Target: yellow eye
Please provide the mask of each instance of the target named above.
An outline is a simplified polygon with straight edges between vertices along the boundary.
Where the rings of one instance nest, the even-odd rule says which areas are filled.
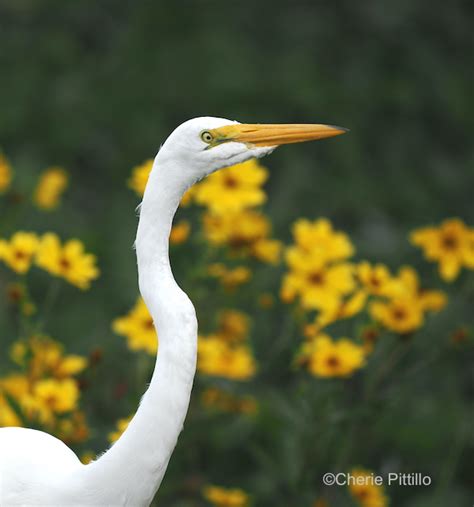
[[[208,144],[212,142],[213,138],[212,134],[208,131],[203,131],[200,135],[201,138],[205,143],[209,143]]]

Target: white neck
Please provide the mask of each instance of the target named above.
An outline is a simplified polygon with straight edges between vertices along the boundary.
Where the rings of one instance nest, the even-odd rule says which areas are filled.
[[[158,154],[148,182],[141,208],[136,243],[140,291],[153,318],[159,338],[159,350],[151,383],[134,417],[120,439],[99,459],[87,466],[87,484],[110,504],[141,506],[151,502],[162,480],[186,416],[196,367],[197,339],[197,324],[193,305],[174,280],[169,261],[168,243],[173,217],[186,187],[168,176],[181,169],[167,166],[167,161],[161,162]]]

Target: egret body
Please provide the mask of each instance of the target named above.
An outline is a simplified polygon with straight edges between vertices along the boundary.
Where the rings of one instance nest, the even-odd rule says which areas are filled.
[[[184,192],[198,180],[219,169],[270,153],[277,145],[329,137],[343,133],[345,129],[324,125],[250,125],[219,118],[203,117],[186,121],[170,135],[156,156],[142,202],[136,240],[139,286],[141,294],[152,316],[160,339],[159,352],[151,382],[134,417],[118,441],[99,458],[85,466],[64,443],[52,436],[36,430],[10,427],[0,429],[0,506],[132,506],[149,506],[160,485],[186,416],[196,367],[197,347],[197,323],[193,304],[175,281],[171,270],[168,252],[168,240],[174,215]]]

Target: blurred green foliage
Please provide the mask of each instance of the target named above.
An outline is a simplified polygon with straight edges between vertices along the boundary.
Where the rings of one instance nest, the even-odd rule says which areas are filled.
[[[227,2],[207,1],[114,1],[2,0],[0,6],[0,145],[15,167],[17,185],[25,195],[32,190],[39,171],[52,164],[64,165],[71,173],[71,185],[61,212],[47,215],[23,211],[14,217],[2,207],[2,237],[20,228],[38,231],[55,230],[65,238],[78,236],[99,258],[102,275],[88,294],[67,287],[47,331],[67,345],[69,351],[85,354],[100,346],[105,359],[94,371],[94,388],[84,393],[84,404],[94,431],[88,447],[100,452],[116,420],[134,411],[154,362],[147,357],[132,356],[121,339],[111,333],[110,322],[129,308],[137,296],[136,267],[133,249],[136,197],[124,186],[132,166],[154,155],[170,131],[182,121],[200,115],[223,116],[245,122],[327,122],[352,129],[344,138],[278,150],[265,164],[272,169],[267,210],[274,223],[276,237],[289,241],[289,224],[298,217],[327,216],[350,235],[361,257],[395,266],[412,262],[431,282],[443,286],[433,269],[407,241],[409,230],[453,215],[474,223],[473,193],[474,181],[472,138],[474,111],[472,87],[472,1],[432,2],[416,0],[352,2],[294,1]],[[242,390],[253,393],[262,401],[262,412],[256,420],[228,415],[205,417],[191,413],[160,492],[164,505],[180,506],[201,505],[189,492],[202,480],[258,492],[258,506],[309,506],[322,491],[321,477],[329,463],[334,467],[360,464],[381,471],[392,466],[433,476],[431,488],[389,488],[393,506],[422,507],[469,504],[472,500],[474,447],[472,433],[472,347],[462,352],[447,346],[450,332],[473,322],[474,284],[472,274],[460,278],[449,290],[450,309],[432,320],[410,346],[425,360],[418,366],[408,357],[394,374],[400,376],[369,405],[359,405],[360,381],[327,383],[290,370],[291,354],[295,349],[291,319],[278,309],[257,317],[252,334],[262,374]],[[201,324],[209,329],[221,296],[192,285],[191,247],[183,247],[174,255],[175,276],[195,300]],[[1,367],[6,367],[6,349],[16,331],[4,308],[0,310]],[[255,274],[258,289],[277,292],[279,285],[275,270],[261,266]],[[229,303],[251,312],[254,304],[243,292]],[[127,397],[119,401],[113,393],[126,382]],[[344,401],[346,411],[334,412],[334,398]],[[40,300],[44,282],[31,287]],[[376,359],[383,363],[383,349]]]

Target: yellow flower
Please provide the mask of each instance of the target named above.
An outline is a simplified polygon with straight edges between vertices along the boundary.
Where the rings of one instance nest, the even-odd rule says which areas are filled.
[[[306,327],[306,336],[311,337],[316,335],[323,328],[339,320],[350,318],[362,311],[367,300],[367,293],[363,290],[358,290],[346,298],[334,300],[332,299],[328,299],[320,305],[319,312],[314,323]]]
[[[373,318],[387,328],[398,333],[403,334],[409,333],[414,331],[422,326],[424,322],[424,313],[427,311],[439,311],[446,305],[447,299],[445,294],[441,291],[420,289],[418,274],[412,267],[406,266],[400,269],[397,276],[392,278],[387,291],[388,300],[381,300],[372,302],[369,308],[369,312]]]
[[[250,378],[255,374],[256,366],[253,356],[249,347],[243,344],[231,344],[221,338],[217,335],[210,335],[206,337],[200,337],[198,341],[198,361],[197,366],[199,371],[203,374],[222,377],[237,380],[246,380]]]
[[[78,412],[71,414],[68,419],[56,419],[56,415],[74,411],[77,407],[79,396],[78,385],[71,377],[84,369],[87,363],[86,359],[75,355],[63,355],[63,350],[61,345],[47,337],[41,336],[32,336],[27,339],[14,342],[11,348],[10,354],[14,361],[24,369],[25,374],[13,374],[0,379],[0,397],[7,397],[13,399],[15,403],[15,409],[19,407],[21,415],[33,423],[45,425],[47,429],[71,443],[81,441],[87,438],[88,431],[83,414]]]
[[[176,245],[184,243],[188,238],[190,233],[191,227],[189,222],[185,220],[182,220],[172,227],[170,235],[170,243]]]
[[[28,364],[30,377],[37,379],[52,374],[62,360],[63,349],[59,343],[45,336],[32,336],[26,343],[29,349],[29,355],[31,358]]]
[[[15,400],[19,400],[23,397],[27,395],[29,391],[29,379],[25,375],[21,374],[11,374],[5,377],[0,378],[0,392],[5,393],[15,399]]]
[[[316,262],[320,264],[331,262],[344,260],[352,256],[354,252],[354,248],[347,235],[341,232],[334,231],[331,222],[323,218],[312,222],[306,219],[300,219],[295,222],[292,229],[295,245],[287,248],[286,260],[291,269],[299,269],[307,263],[313,264]]]
[[[4,155],[0,153],[0,194],[5,192],[10,186],[12,178],[12,171],[10,165],[8,161]]]
[[[41,239],[38,249],[36,261],[38,266],[56,276],[61,277],[70,283],[84,290],[89,288],[92,280],[98,278],[100,272],[96,265],[96,258],[94,255],[84,252],[84,245],[78,240],[74,239],[67,241],[63,246],[55,233],[47,233]]]
[[[61,359],[56,366],[54,370],[54,375],[59,378],[67,377],[72,375],[76,375],[82,371],[86,368],[88,363],[87,359],[81,356],[75,355],[68,355]]]
[[[157,351],[158,345],[157,337],[152,318],[142,298],[139,297],[134,306],[126,316],[117,319],[113,321],[112,326],[113,331],[118,334],[126,337],[128,346],[132,351],[144,350],[151,355],[155,355]]]
[[[223,263],[213,263],[208,268],[208,272],[210,276],[218,279],[224,288],[230,291],[235,290],[239,286],[249,281],[252,274],[249,268],[242,266],[238,266],[234,268],[227,268]]]
[[[19,231],[14,234],[9,241],[4,240],[0,240],[0,259],[4,261],[11,269],[20,274],[25,274],[30,268],[34,259],[34,257],[38,249],[39,241],[35,233]]]
[[[197,367],[200,372],[209,375],[218,376],[236,380],[245,380],[253,376],[256,370],[256,364],[250,348],[244,341],[247,337],[249,325],[249,320],[247,316],[241,312],[234,310],[223,310],[219,316],[217,333],[206,336],[200,336],[198,340],[198,358]]]
[[[202,182],[195,186],[194,193],[194,198],[197,203],[206,207],[211,211],[217,213],[235,212],[250,207],[256,206],[265,202],[266,196],[261,187],[265,182],[268,176],[268,172],[255,158],[246,162],[232,166],[220,171],[214,173],[209,176]]]
[[[207,212],[203,214],[203,224],[206,237],[210,243],[217,245],[227,245],[234,249],[248,248],[256,241],[267,237],[271,228],[269,220],[261,212],[253,210],[238,210],[223,214],[219,214]]]
[[[271,226],[268,218],[259,211],[251,210],[241,210],[222,214],[211,213],[209,212],[203,215],[203,222],[205,235],[209,242],[216,245],[225,245],[230,247],[233,251],[252,256],[264,262],[275,264],[279,261],[282,245],[279,241],[270,239],[268,237],[271,231]]]
[[[15,341],[10,348],[10,356],[13,362],[21,366],[24,365],[26,355],[28,351],[26,344],[22,341]]]
[[[249,317],[242,312],[235,310],[224,310],[219,314],[218,330],[218,334],[225,339],[232,342],[243,341],[247,336],[249,328]]]
[[[351,470],[348,482],[348,487],[351,494],[361,507],[386,507],[388,504],[388,500],[384,493],[384,489],[382,485],[375,484],[373,480],[373,475],[368,471],[361,469],[355,469]]]
[[[58,206],[62,194],[67,187],[68,183],[68,176],[65,170],[59,167],[51,167],[43,172],[40,178],[33,197],[34,202],[38,208],[45,210],[52,210]]]
[[[130,417],[119,419],[116,424],[116,430],[113,431],[108,434],[108,438],[109,442],[113,443],[117,441],[125,430],[126,430],[129,424],[133,417],[133,415],[128,416]]]
[[[465,240],[464,261],[465,266],[469,269],[474,269],[474,229],[470,228],[466,235]]]
[[[18,426],[22,426],[22,422],[21,420],[15,411],[10,405],[7,400],[2,394],[0,386],[0,427]]]
[[[34,387],[34,394],[37,399],[53,412],[58,413],[64,413],[75,409],[79,399],[79,390],[75,381],[69,378],[67,379],[59,380],[51,379],[39,380]]]
[[[52,419],[52,412],[47,408],[43,407],[41,402],[35,398],[31,392],[31,383],[29,378],[25,375],[16,373],[0,379],[0,396],[6,396],[14,401],[16,405],[14,412],[17,416],[20,414],[16,414],[16,407],[19,407],[21,415],[26,417],[28,419],[35,419],[39,418],[42,422],[45,422]]]
[[[302,353],[302,357],[306,359],[309,371],[314,375],[320,377],[346,377],[351,375],[357,370],[361,368],[365,365],[365,353],[362,347],[345,338],[334,341],[326,334],[320,334],[303,345]]]
[[[28,356],[31,356],[28,364],[29,372],[29,376],[35,379],[51,374],[54,369],[55,369],[62,359],[63,350],[61,345],[57,342],[46,336],[33,336],[23,343],[27,349]]]
[[[350,263],[342,262],[353,254],[354,249],[347,235],[341,232],[334,231],[330,222],[326,219],[321,219],[311,222],[305,219],[299,219],[293,226],[293,233],[295,244],[286,249],[286,261],[290,269],[283,279],[280,296],[283,301],[289,303],[299,297],[301,305],[307,310],[317,309],[325,313],[321,320],[329,322],[336,316],[339,308],[343,314],[348,309],[349,313],[356,313],[352,303],[360,302],[361,298],[351,301],[351,305],[346,307],[343,302],[356,288],[354,276],[355,267]]]
[[[87,365],[87,359],[81,356],[75,355],[63,355],[63,347],[58,343],[46,336],[32,336],[26,341],[18,341],[14,342],[11,348],[10,354],[14,361],[21,366],[25,366],[25,358],[28,357],[29,361],[27,364],[29,369],[29,377],[33,380],[48,375],[59,379],[71,376],[76,375],[85,369]]]
[[[399,269],[397,277],[393,279],[393,284],[391,293],[391,297],[413,298],[417,299],[423,311],[433,311],[437,312],[444,308],[447,302],[447,298],[444,292],[435,290],[421,289],[419,279],[417,272],[411,266],[404,266]]]
[[[354,290],[355,286],[353,274],[354,269],[352,264],[346,263],[341,263],[330,266],[322,264],[318,261],[308,262],[301,266],[299,270],[294,270],[284,276],[281,292],[281,296],[284,302],[291,302],[299,295],[302,306],[306,309],[323,309],[330,305],[334,307],[338,305],[340,298],[349,294]]]
[[[281,255],[282,248],[282,244],[280,241],[271,239],[261,239],[253,244],[251,251],[254,257],[261,261],[266,263],[275,265],[279,263]]]
[[[249,504],[249,497],[242,489],[226,489],[221,487],[209,485],[203,489],[203,495],[206,500],[216,507],[247,507]]]
[[[422,248],[425,256],[429,260],[439,262],[439,272],[442,278],[447,281],[452,281],[457,277],[463,264],[469,267],[469,252],[472,247],[469,242],[472,237],[472,231],[460,220],[456,218],[444,220],[438,228],[434,227],[428,227],[417,229],[410,235],[411,243]]]
[[[409,297],[407,298],[395,298],[386,302],[380,301],[373,301],[369,307],[371,316],[387,328],[398,333],[403,334],[409,333],[414,331],[422,326],[424,322],[424,316],[423,309],[419,301],[414,298]]]
[[[89,429],[87,425],[84,413],[80,411],[75,411],[67,418],[62,418],[58,420],[57,427],[55,433],[62,441],[68,444],[71,444],[83,442],[89,438]]]
[[[138,196],[143,196],[148,179],[153,166],[154,161],[153,159],[149,159],[137,166],[132,169],[132,174],[127,183],[129,187],[136,192]]]
[[[267,237],[270,231],[271,226],[267,218],[261,212],[253,210],[239,210],[223,214],[203,213],[203,219],[204,231],[207,239],[213,244],[218,245],[228,245],[234,249],[248,248],[256,241]]]
[[[390,294],[393,290],[394,279],[385,265],[381,264],[371,265],[369,262],[365,261],[356,266],[356,270],[357,276],[360,282],[363,286],[371,295],[386,296]]]

